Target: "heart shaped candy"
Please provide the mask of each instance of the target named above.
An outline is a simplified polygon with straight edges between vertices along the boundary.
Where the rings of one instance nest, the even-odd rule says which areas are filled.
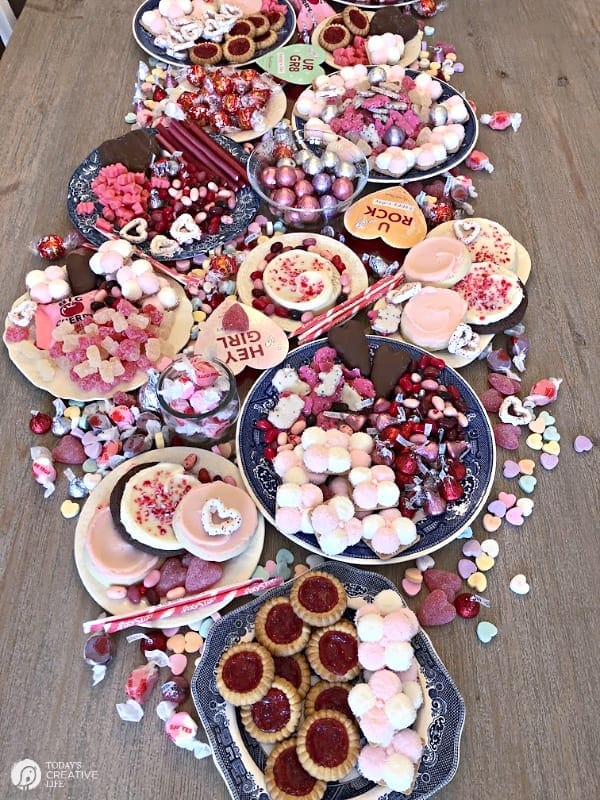
[[[500,527],[502,523],[502,519],[499,517],[492,514],[486,513],[483,517],[482,523],[485,531],[489,533],[493,533],[497,531]]]
[[[187,657],[182,653],[173,653],[168,659],[168,663],[172,673],[176,676],[183,674],[187,666]]]
[[[439,589],[435,589],[428,594],[417,613],[417,617],[421,625],[425,627],[444,625],[454,620],[457,615],[456,608],[449,602],[445,593]]]
[[[545,426],[549,426],[555,424],[555,419],[548,411],[544,410],[536,417],[543,421]]]
[[[558,456],[547,453],[542,452],[540,459],[540,464],[544,469],[549,471],[554,469],[558,464],[559,460]]]
[[[471,560],[463,558],[459,560],[457,567],[458,573],[464,580],[468,579],[470,575],[477,571],[477,567]]]
[[[344,324],[335,326],[327,334],[329,344],[335,348],[343,362],[349,369],[358,368],[363,376],[369,376],[371,369],[371,358],[369,346],[364,334],[364,326],[362,322],[352,319]]]
[[[528,494],[531,494],[534,490],[537,484],[537,480],[534,476],[530,475],[524,475],[519,479],[518,484],[521,489]]]
[[[309,554],[306,558],[306,562],[310,568],[317,568],[324,563],[325,559],[321,555],[317,554]]]
[[[462,552],[464,556],[476,558],[477,556],[481,555],[482,551],[480,543],[476,539],[466,541],[462,548]]]
[[[581,453],[590,451],[593,447],[593,443],[591,439],[584,435],[578,435],[575,439],[573,445],[574,449],[576,453]]]
[[[277,563],[271,559],[266,561],[264,567],[269,576],[270,577],[274,577],[276,573],[277,567]]]
[[[470,526],[466,526],[457,537],[459,539],[468,539],[472,538],[473,534],[472,528]]]
[[[61,438],[57,445],[52,450],[52,457],[54,461],[64,464],[75,465],[81,465],[88,459],[83,446],[81,440],[72,434],[67,434]]]
[[[476,565],[480,572],[486,572],[493,568],[495,563],[495,559],[483,552],[481,555],[477,557],[475,561]]]
[[[510,590],[517,594],[522,595],[526,594],[530,591],[530,587],[528,583],[525,575],[521,574],[516,574],[511,580],[509,584]]]
[[[289,549],[285,548],[281,548],[277,553],[275,558],[276,564],[282,563],[290,565],[294,562],[294,556]]]
[[[66,499],[60,506],[60,511],[62,515],[65,519],[69,519],[73,518],[77,516],[80,510],[79,504],[71,500]]]
[[[503,502],[499,500],[494,500],[489,504],[487,509],[490,514],[495,516],[501,518],[506,514],[507,508]]]
[[[527,446],[532,449],[537,451],[542,449],[543,443],[542,435],[538,433],[534,433],[527,437],[526,442]]]
[[[485,644],[489,643],[493,638],[497,635],[498,631],[497,627],[491,623],[487,621],[483,621],[478,624],[477,629],[477,635],[480,641]]]
[[[416,559],[416,565],[417,569],[423,572],[435,566],[435,560],[429,555],[424,555],[426,556],[421,556]]]
[[[499,492],[498,499],[505,505],[508,510],[515,505],[517,499],[515,495],[511,493]]]
[[[542,433],[542,437],[544,441],[556,441],[556,442],[560,441],[561,436],[556,427],[552,425],[545,428],[544,432]]]
[[[547,423],[540,416],[535,418],[530,422],[528,426],[529,430],[533,433],[541,434],[544,432]]]
[[[515,461],[508,459],[510,460],[505,461],[503,467],[503,477],[510,479],[516,477],[520,472],[520,466]]]
[[[374,355],[371,373],[371,380],[375,388],[378,397],[387,398],[394,387],[398,379],[406,370],[410,361],[410,357],[407,352],[393,348],[391,345],[383,344],[378,347]]]
[[[485,575],[481,572],[477,571],[468,577],[467,582],[468,586],[478,592],[482,592],[486,590],[487,586],[487,579]]]
[[[220,563],[212,562],[194,556],[189,563],[185,580],[185,588],[188,593],[194,593],[202,591],[212,586],[221,579],[223,572],[223,568]]]
[[[522,475],[532,475],[534,471],[535,467],[535,462],[530,459],[523,459],[518,462],[518,466],[520,471]]]
[[[515,507],[510,509],[507,513],[505,518],[508,523],[514,526],[520,527],[524,522],[522,509],[519,507]]]
[[[216,496],[208,499],[204,504],[201,510],[201,521],[203,529],[210,535],[229,536],[239,529],[242,523],[242,517],[237,509],[226,507],[222,500]]]
[[[248,315],[244,307],[241,303],[234,303],[229,306],[222,318],[222,322],[223,330],[229,332],[248,332],[250,325]]]
[[[405,578],[403,578],[401,582],[401,586],[403,591],[410,597],[414,597],[421,591],[422,585],[420,584]]]
[[[534,506],[534,502],[529,498],[520,498],[517,502],[516,507],[521,510],[522,516],[526,517],[530,516],[533,510]]]
[[[423,575],[425,584],[430,591],[439,590],[443,591],[446,595],[450,603],[453,602],[454,598],[461,588],[461,580],[459,576],[453,573],[443,570],[432,568],[426,571]]]
[[[485,539],[481,544],[481,548],[484,553],[493,558],[497,557],[500,549],[497,541],[493,539]]]
[[[560,454],[560,446],[558,442],[554,441],[548,441],[543,444],[542,449],[543,452],[549,454],[557,456]]]

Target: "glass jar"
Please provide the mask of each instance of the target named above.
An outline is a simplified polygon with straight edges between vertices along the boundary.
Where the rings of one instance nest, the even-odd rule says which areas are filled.
[[[208,448],[228,437],[239,413],[240,404],[235,377],[226,365],[217,359],[207,359],[200,356],[188,357],[180,354],[161,374],[158,383],[158,400],[165,425],[185,444]]]

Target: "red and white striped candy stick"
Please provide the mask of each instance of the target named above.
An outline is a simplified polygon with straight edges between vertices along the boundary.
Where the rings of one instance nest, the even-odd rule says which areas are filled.
[[[402,271],[393,275],[382,278],[361,292],[305,323],[295,330],[292,335],[298,337],[299,344],[312,341],[336,325],[346,322],[360,310],[382,298],[391,290],[397,288],[405,280]]]
[[[228,602],[236,598],[263,591],[279,586],[284,580],[280,577],[276,577],[265,580],[258,578],[250,579],[243,582],[206,591],[164,604],[148,607],[142,610],[129,612],[119,615],[101,618],[83,623],[83,631],[87,634],[103,630],[107,633],[115,633],[139,625],[145,625],[169,618],[180,614],[189,613],[211,606],[227,598]]]

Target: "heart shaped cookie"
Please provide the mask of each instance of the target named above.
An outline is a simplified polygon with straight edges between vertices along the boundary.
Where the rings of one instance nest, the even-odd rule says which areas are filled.
[[[349,233],[358,238],[367,240],[380,239],[392,247],[402,249],[410,248],[426,237],[427,227],[424,215],[415,200],[406,190],[399,186],[395,186],[372,193],[361,198],[346,211],[344,217],[344,224]]]
[[[234,508],[227,508],[220,498],[215,497],[207,500],[201,510],[201,521],[204,529],[210,536],[225,536],[230,535],[240,527],[242,520],[240,513]]]
[[[119,233],[122,238],[132,243],[137,244],[145,242],[148,237],[148,223],[146,219],[139,217],[131,220],[120,229]]]

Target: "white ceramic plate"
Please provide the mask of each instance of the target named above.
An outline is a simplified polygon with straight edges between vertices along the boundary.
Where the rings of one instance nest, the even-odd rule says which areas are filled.
[[[411,40],[407,44],[405,51],[398,64],[406,67],[416,61],[421,50],[421,43],[423,35],[420,30],[417,35]],[[319,42],[319,38],[322,31],[330,22],[331,17],[319,23],[311,35],[311,41],[314,47],[320,47]],[[342,66],[336,63],[332,52],[326,51],[325,63],[334,69],[340,69]],[[371,20],[375,11],[367,11],[366,16]],[[347,2],[348,5],[360,6],[360,3],[353,3]],[[390,5],[387,2],[383,7]],[[368,41],[369,36],[365,37]],[[371,4],[371,7],[377,7]]]
[[[349,298],[366,289],[368,285],[368,274],[360,258],[349,248],[332,238],[307,232],[285,234],[262,244],[247,253],[237,274],[237,289],[240,301],[252,306],[252,281],[249,276],[263,263],[265,255],[269,253],[271,246],[275,241],[280,242],[285,246],[295,247],[301,244],[304,239],[311,238],[317,241],[317,253],[323,253],[327,252],[341,257],[349,271],[351,280]],[[287,318],[283,318],[273,315],[272,319],[286,331],[293,333],[299,326],[301,322]]]
[[[134,465],[158,461],[181,464],[186,457],[193,454],[197,456],[197,461],[192,471],[195,475],[201,467],[208,469],[210,473],[233,477],[240,488],[244,488],[239,471],[235,465],[226,459],[210,451],[187,447],[172,447],[158,450],[151,450],[125,462],[109,473],[87,499],[78,518],[74,543],[74,555],[78,573],[87,592],[100,606],[113,615],[144,610],[142,606],[133,604],[128,600],[111,600],[106,595],[106,587],[91,573],[85,546],[85,541],[89,524],[99,508],[108,504],[110,495],[118,480]],[[264,520],[259,511],[257,528],[246,550],[238,556],[223,563],[223,573],[220,581],[213,588],[237,583],[250,578],[259,561],[264,541]],[[218,603],[198,611],[171,617],[165,620],[151,623],[146,627],[159,628],[170,628],[204,619],[227,605],[234,597],[228,597]]]
[[[105,398],[93,392],[86,392],[79,385],[72,381],[67,372],[55,365],[51,360],[47,352],[36,347],[33,339],[15,343],[9,342],[3,337],[11,360],[23,375],[34,385],[57,397],[79,401],[88,401]],[[178,296],[179,304],[172,312],[165,313],[172,316],[172,325],[162,341],[162,355],[172,357],[188,343],[193,322],[191,303],[180,285],[172,279],[166,278]],[[111,389],[111,395],[118,391],[130,391],[139,387],[148,380],[147,372],[139,370],[130,381],[117,384]],[[28,299],[28,295],[24,294],[16,300],[13,307]],[[10,324],[7,317],[5,323],[5,330]],[[36,324],[32,321],[31,328]]]
[[[264,778],[266,751],[245,730],[234,707],[225,702],[217,688],[215,680],[216,667],[224,650],[241,641],[250,641],[254,632],[254,619],[259,607],[272,597],[289,594],[289,582],[230,612],[212,627],[207,637],[201,658],[191,683],[192,696],[212,748],[214,761],[234,800],[268,800]],[[426,800],[447,784],[453,777],[458,767],[460,743],[465,714],[464,701],[427,635],[421,629],[411,641],[420,670],[419,676],[425,701],[419,712],[414,727],[426,744],[410,800]],[[343,564],[328,562],[318,568],[336,575],[344,584],[350,599],[371,598],[384,588],[397,591],[395,586],[383,576]],[[405,796],[369,782],[354,770],[342,781],[328,783],[323,800],[400,800]]]

